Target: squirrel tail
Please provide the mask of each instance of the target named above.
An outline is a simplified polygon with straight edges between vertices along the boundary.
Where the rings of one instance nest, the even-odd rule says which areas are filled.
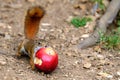
[[[34,6],[34,7],[29,8],[27,12],[27,14],[25,18],[25,22],[24,29],[25,37],[30,40],[34,40],[36,35],[37,35],[39,29],[39,25],[40,21],[44,14],[44,9],[42,7],[38,6]]]

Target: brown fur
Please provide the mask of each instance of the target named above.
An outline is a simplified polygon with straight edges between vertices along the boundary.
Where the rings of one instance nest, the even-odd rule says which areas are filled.
[[[22,54],[26,54],[27,52],[27,54],[30,58],[30,62],[32,69],[35,69],[33,56],[34,54],[34,47],[35,45],[34,40],[37,34],[39,29],[39,25],[40,21],[44,14],[44,12],[43,8],[42,8],[38,6],[34,6],[36,7],[32,7],[28,9],[27,14],[25,17],[25,21],[24,32],[26,38],[22,41],[18,47],[18,53],[16,54],[19,58]]]

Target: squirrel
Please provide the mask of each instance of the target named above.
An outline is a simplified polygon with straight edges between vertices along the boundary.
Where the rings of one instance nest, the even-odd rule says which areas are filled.
[[[18,47],[18,51],[16,55],[18,56],[16,57],[19,57],[24,54],[27,54],[30,58],[30,64],[32,69],[35,69],[34,60],[35,43],[34,43],[36,35],[37,35],[39,29],[39,25],[40,21],[44,15],[45,13],[44,9],[40,6],[32,6],[34,7],[30,7],[27,11],[27,13],[25,17],[24,30],[25,38],[20,44]]]

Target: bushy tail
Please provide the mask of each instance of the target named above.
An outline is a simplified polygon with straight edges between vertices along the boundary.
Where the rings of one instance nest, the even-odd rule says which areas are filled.
[[[30,39],[34,40],[36,35],[37,35],[39,29],[39,25],[40,21],[44,14],[44,12],[43,8],[42,8],[39,6],[36,6],[29,8],[27,12],[27,14],[25,18],[25,22],[24,29],[25,37],[30,40],[32,40]]]

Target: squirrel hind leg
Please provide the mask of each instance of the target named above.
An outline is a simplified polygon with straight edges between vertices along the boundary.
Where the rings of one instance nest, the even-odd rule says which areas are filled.
[[[34,50],[32,50],[30,56],[30,64],[33,71],[35,69],[34,58]]]
[[[18,49],[18,53],[17,51],[16,56],[20,58],[22,55],[21,49],[22,49],[24,42],[23,41],[19,44]]]
[[[35,68],[34,59],[32,58],[30,58],[30,64],[33,71]]]

